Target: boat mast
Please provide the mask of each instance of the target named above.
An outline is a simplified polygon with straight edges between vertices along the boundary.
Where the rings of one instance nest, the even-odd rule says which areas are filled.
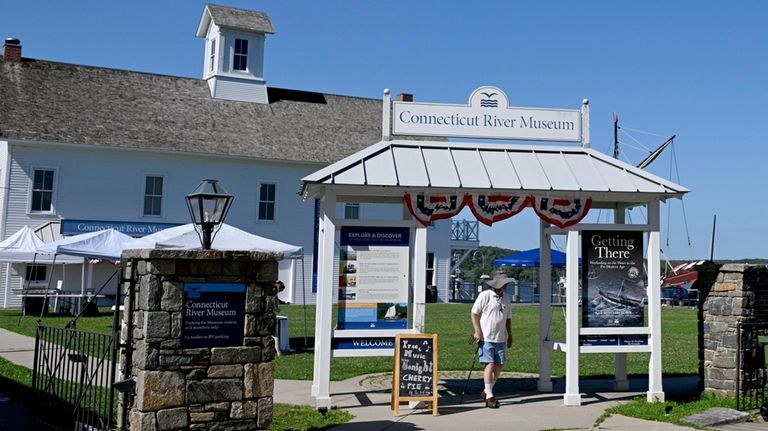
[[[614,124],[614,146],[613,157],[616,159],[620,158],[619,157],[619,151],[618,130],[618,113],[614,112],[613,114]]]
[[[710,250],[710,261],[713,261],[714,251],[715,238],[716,224],[716,214],[714,214],[713,221],[712,234]]]

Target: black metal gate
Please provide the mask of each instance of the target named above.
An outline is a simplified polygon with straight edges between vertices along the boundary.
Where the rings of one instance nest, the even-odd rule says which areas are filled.
[[[70,328],[60,328],[38,325],[37,330],[32,384],[35,397],[34,407],[36,419],[61,429],[90,430],[112,430],[115,424],[116,398],[112,385],[115,379],[117,353],[114,334],[101,334]]]
[[[739,323],[738,328],[737,369],[736,377],[737,381],[736,402],[738,410],[751,410],[759,408],[764,415],[768,413],[766,394],[768,390],[768,323],[762,322],[760,323]]]

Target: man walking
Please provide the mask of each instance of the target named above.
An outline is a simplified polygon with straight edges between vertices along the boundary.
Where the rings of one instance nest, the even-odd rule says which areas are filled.
[[[487,290],[480,293],[474,303],[471,312],[471,319],[474,330],[474,339],[478,344],[478,358],[481,363],[486,363],[483,378],[485,388],[483,394],[487,408],[499,408],[499,404],[493,393],[493,388],[500,375],[505,359],[506,348],[511,346],[513,341],[510,316],[511,308],[510,300],[506,293],[507,285],[515,280],[500,273],[487,283],[492,289]]]

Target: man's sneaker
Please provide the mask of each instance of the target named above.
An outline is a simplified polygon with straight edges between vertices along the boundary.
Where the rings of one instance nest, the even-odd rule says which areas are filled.
[[[480,395],[480,396],[484,401],[486,398],[486,394],[484,390],[483,390]]]
[[[500,405],[498,401],[497,401],[495,397],[491,397],[484,400],[487,408],[499,409]]]

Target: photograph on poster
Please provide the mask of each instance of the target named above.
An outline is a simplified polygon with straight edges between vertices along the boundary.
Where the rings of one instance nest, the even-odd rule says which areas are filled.
[[[340,301],[344,301],[355,300],[357,296],[355,292],[350,292],[345,289],[340,289],[339,292],[339,298],[338,298]]]
[[[356,273],[357,271],[357,265],[355,261],[347,261],[345,267],[344,272],[348,274],[351,273]]]
[[[357,260],[357,250],[354,249],[350,247],[343,247],[340,251],[340,261],[352,261]]]
[[[643,264],[643,232],[608,231],[582,231],[582,305],[582,327],[644,327],[645,275]]]
[[[377,303],[377,320],[384,320],[389,321],[407,319],[407,304],[403,303],[383,303]]]

